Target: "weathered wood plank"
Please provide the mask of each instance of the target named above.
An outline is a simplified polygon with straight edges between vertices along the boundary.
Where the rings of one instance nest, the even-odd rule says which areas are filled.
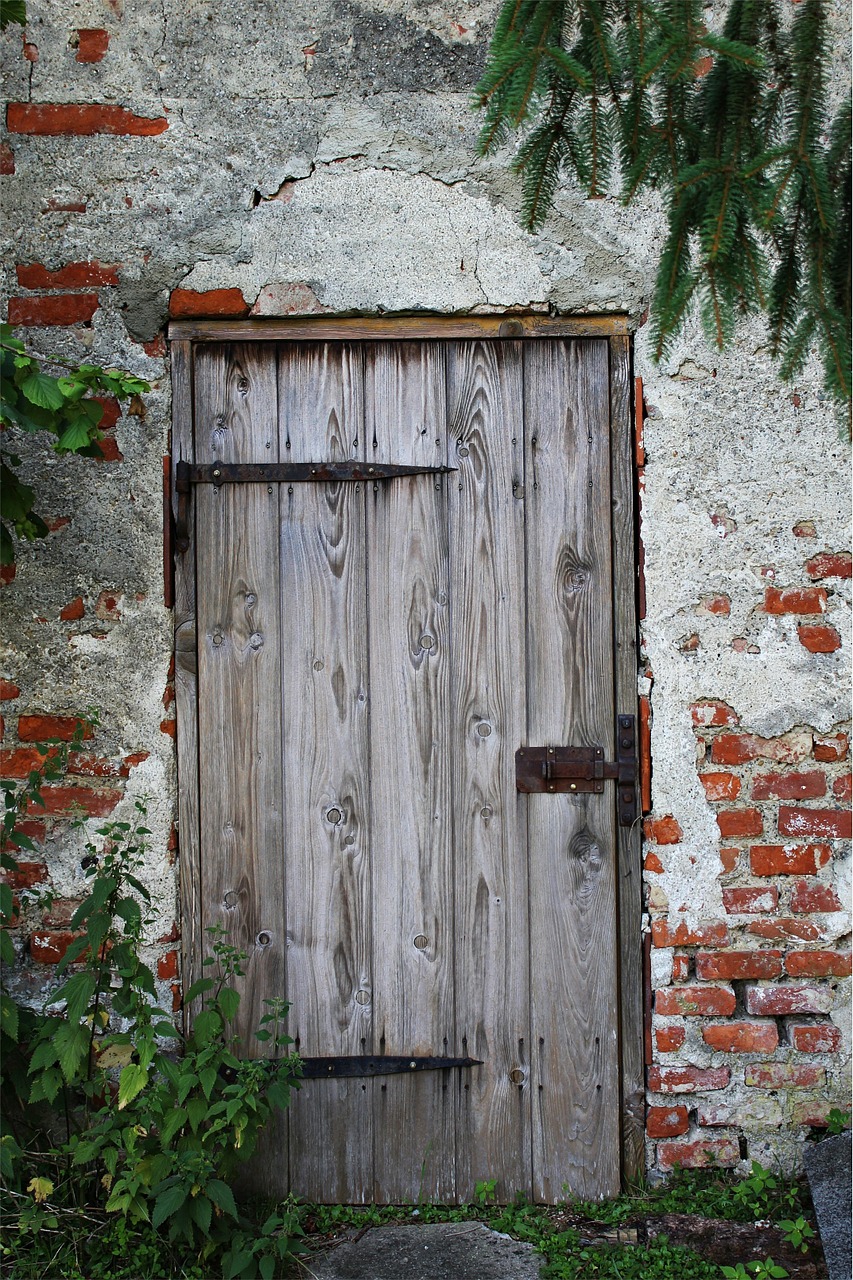
[[[380,484],[368,498],[371,738],[371,846],[374,871],[374,1042],[377,1052],[458,1056],[453,1017],[453,887],[449,729],[450,660],[448,554],[443,485],[453,477],[417,477]],[[445,1072],[374,1080],[374,1196],[379,1201],[455,1198],[453,1092]],[[443,351],[438,345],[383,343],[365,349],[365,410],[367,454],[379,462],[445,465],[447,456]]]
[[[614,798],[609,788],[602,796],[532,795],[528,797],[532,996],[534,1199],[553,1202],[569,1191],[587,1198],[617,1193],[619,1186],[619,1084],[617,1035]],[[528,696],[528,744],[598,745],[612,751],[614,721],[611,592],[608,343],[578,340],[525,348]]]
[[[636,714],[637,704],[637,656],[635,528],[630,341],[627,337],[610,338],[610,423],[613,511],[613,576],[614,682],[617,714]],[[622,1119],[622,1169],[625,1182],[634,1183],[644,1170],[644,1075],[643,1052],[641,845],[639,820],[632,829],[618,827],[618,881]]]
[[[190,523],[190,543],[187,551],[176,557],[174,617],[175,639],[175,688],[178,765],[178,812],[182,977],[186,989],[202,974],[203,940],[200,892],[201,880],[199,809],[196,624],[195,525],[193,519]],[[173,516],[177,516],[174,474],[177,461],[194,459],[192,343],[177,340],[171,347],[173,414],[172,437],[172,490]]]
[[[199,710],[201,846],[201,900],[203,925],[223,927],[227,941],[247,953],[237,1025],[246,1056],[262,1056],[272,1050],[253,1039],[267,998],[283,994],[285,943],[282,916],[283,882],[279,609],[278,530],[278,494],[262,485],[230,485],[218,490],[204,484],[193,493],[197,530]],[[196,352],[195,436],[197,461],[261,461],[277,455],[275,362],[267,352],[245,343],[239,349],[216,345]]]
[[[177,320],[170,323],[169,338],[197,341],[315,341],[350,340],[411,341],[419,339],[447,339],[567,337],[587,336],[606,337],[629,332],[628,316],[620,314],[555,316],[533,313],[514,313],[476,316],[448,316],[424,314],[377,317],[342,317],[316,316],[236,320]]]
[[[281,573],[282,707],[287,899],[287,995],[292,1004],[288,1028],[306,1057],[373,1053],[368,718],[367,584],[364,485],[341,483],[281,485]],[[357,346],[324,343],[282,348],[279,363],[279,446],[281,458],[291,461],[364,459],[362,356]],[[307,1199],[363,1202],[373,1198],[371,1092],[364,1080],[307,1081],[296,1096],[290,1111],[290,1180],[293,1191]]]
[[[523,437],[524,418],[521,344],[517,343],[452,343],[447,348],[448,425],[451,460],[459,471],[448,480],[451,611],[453,622],[453,686],[452,737],[456,915],[455,988],[460,1051],[483,1061],[457,1088],[457,1195],[464,1202],[472,1200],[478,1180],[496,1179],[498,1199],[511,1202],[517,1192],[530,1196],[529,968],[527,859],[524,805],[515,788],[515,751],[525,735],[525,701]]]

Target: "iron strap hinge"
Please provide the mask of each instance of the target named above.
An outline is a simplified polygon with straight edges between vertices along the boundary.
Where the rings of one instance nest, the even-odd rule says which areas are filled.
[[[176,526],[176,547],[179,552],[187,551],[189,543],[189,500],[193,484],[208,484],[217,488],[225,484],[263,483],[269,484],[296,483],[377,482],[399,477],[446,474],[456,469],[445,466],[426,466],[403,464],[371,463],[356,461],[294,463],[225,463],[216,461],[202,464],[179,460],[175,468],[175,490],[178,496]]]
[[[331,1057],[301,1057],[301,1076],[306,1079],[366,1077],[389,1074],[408,1074],[421,1071],[467,1068],[482,1065],[482,1061],[467,1057],[444,1057],[405,1055],[355,1055]]]
[[[637,818],[636,786],[638,767],[636,748],[636,723],[634,715],[619,715],[617,719],[617,752],[615,761],[605,761],[603,748],[566,746],[520,747],[516,753],[516,788],[523,793],[587,793],[602,794],[605,780],[617,781],[619,825],[631,826]]]

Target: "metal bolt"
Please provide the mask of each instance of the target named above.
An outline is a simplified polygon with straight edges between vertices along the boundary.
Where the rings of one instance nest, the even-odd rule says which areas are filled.
[[[221,475],[221,470],[217,468],[215,468],[212,473],[215,478],[219,478]]]

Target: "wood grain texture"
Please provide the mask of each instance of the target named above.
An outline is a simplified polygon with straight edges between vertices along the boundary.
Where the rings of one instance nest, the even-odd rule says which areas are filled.
[[[202,975],[203,946],[201,889],[201,859],[199,817],[199,761],[197,693],[195,523],[191,519],[189,548],[176,558],[174,618],[176,723],[177,727],[179,867],[182,923],[181,934],[182,976],[186,989]],[[188,341],[172,343],[171,353],[173,421],[172,428],[172,487],[173,516],[177,516],[177,497],[174,480],[177,461],[193,459],[193,348]],[[190,1011],[184,1008],[184,1018]]]
[[[601,796],[530,795],[528,803],[532,991],[534,1199],[555,1202],[568,1190],[586,1199],[619,1191],[619,1082],[617,1042],[614,797],[609,791]],[[598,745],[612,752],[614,720],[612,672],[608,343],[581,340],[538,345],[525,349],[527,569],[528,735],[530,745]]]
[[[453,993],[453,869],[451,820],[449,575],[444,487],[447,477],[418,476],[377,486],[368,496],[371,718],[371,843],[374,872],[374,1042],[378,1052],[455,1056]],[[376,1200],[455,1199],[453,1092],[445,1073],[423,1073],[415,1077],[390,1077],[374,1081],[374,1191]],[[443,350],[436,344],[381,343],[365,347],[366,447],[376,461],[445,466],[447,455]]]
[[[605,337],[614,334],[629,334],[628,317],[622,314],[555,316],[533,313],[514,313],[474,316],[448,316],[422,314],[387,317],[335,317],[323,316],[238,320],[173,320],[169,326],[169,337],[197,342],[244,341],[354,341],[358,339],[403,342],[421,339],[533,338],[594,336]]]
[[[219,490],[198,485],[193,496],[197,529],[200,786],[203,924],[223,927],[227,941],[247,953],[237,1025],[245,1056],[262,1056],[272,1048],[253,1039],[267,998],[283,995],[285,958],[282,817],[278,532],[278,493],[263,485],[228,485]],[[195,461],[262,461],[277,453],[277,394],[274,358],[248,343],[238,348],[214,346],[197,351],[195,366]]]
[[[282,708],[287,900],[287,997],[293,1004],[288,1028],[300,1052],[311,1057],[373,1053],[371,918],[372,904],[369,797],[367,583],[364,484],[281,485],[281,638],[284,661]],[[281,457],[293,461],[364,459],[362,357],[358,347],[321,343],[283,350],[279,370],[279,444]],[[359,1080],[323,1080],[304,1083],[290,1111],[290,1188],[307,1199],[363,1202],[372,1199],[372,1098],[366,1082]]]
[[[515,788],[515,751],[525,734],[525,701],[523,435],[524,425],[522,351],[520,343],[448,343],[446,360],[450,456],[458,471],[448,479],[450,591],[453,640],[453,799],[456,873],[455,976],[459,1049],[484,1063],[457,1081],[457,1196],[465,1203],[473,1198],[478,1180],[497,1179],[497,1197],[511,1202],[517,1191],[529,1196],[531,1152],[530,1122],[527,855],[523,803]]]
[[[630,341],[624,337],[610,338],[610,421],[613,510],[612,527],[613,571],[614,680],[617,714],[637,714],[636,540],[635,532],[632,401]],[[643,1049],[641,844],[639,821],[631,828],[618,827],[618,911],[619,929],[622,1128],[621,1146],[623,1179],[634,1184],[644,1169],[644,1105],[645,1099]]]

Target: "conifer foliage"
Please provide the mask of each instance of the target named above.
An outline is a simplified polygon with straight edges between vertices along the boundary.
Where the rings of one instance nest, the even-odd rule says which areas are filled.
[[[658,268],[651,315],[656,359],[664,355],[692,307],[697,304],[710,342],[722,348],[731,337],[738,316],[762,312],[768,317],[769,343],[785,378],[796,376],[814,345],[822,355],[827,388],[841,400],[851,398],[851,165],[849,100],[832,116],[829,104],[829,2],[806,0],[794,7],[784,0],[729,0],[721,28],[709,30],[701,0],[504,0],[475,102],[485,111],[480,150],[489,154],[519,128],[522,134],[513,167],[523,176],[523,220],[532,231],[542,226],[561,178],[574,178],[592,198],[620,176],[625,203],[645,188],[659,188],[666,202],[667,233]]]

